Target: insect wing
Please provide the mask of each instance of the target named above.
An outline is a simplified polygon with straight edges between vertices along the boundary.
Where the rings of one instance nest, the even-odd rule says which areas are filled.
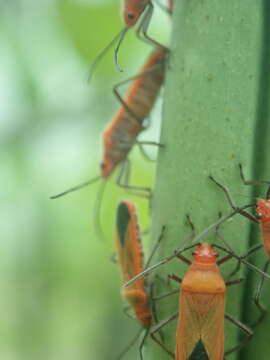
[[[188,360],[209,360],[209,358],[203,343],[202,344],[201,338],[197,343],[193,351]]]
[[[119,263],[121,267],[124,281],[128,281],[133,277],[143,271],[143,256],[142,252],[137,220],[135,209],[133,204],[129,202],[121,202],[118,208],[117,217],[117,223],[116,244],[117,254]]]
[[[176,360],[193,360],[197,359],[222,360],[224,353],[224,294],[204,294],[188,292],[183,291],[181,295],[180,316],[177,330],[176,347]],[[201,352],[204,357],[198,357]]]

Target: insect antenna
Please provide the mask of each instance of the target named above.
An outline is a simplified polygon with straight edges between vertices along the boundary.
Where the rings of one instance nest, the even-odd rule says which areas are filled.
[[[106,186],[108,182],[105,180],[102,182],[101,182],[96,198],[94,208],[94,221],[95,231],[98,237],[102,238],[100,239],[104,239],[106,238],[103,229],[102,231],[101,216],[101,210],[102,200],[105,190]]]
[[[70,188],[58,194],[51,196],[50,199],[55,199],[66,195],[72,192],[79,190],[92,184],[99,180],[101,177],[100,175],[96,177],[89,180],[85,182]]]
[[[114,62],[117,69],[121,72],[125,71],[120,67],[120,66],[118,62],[118,55],[119,49],[124,39],[126,34],[129,29],[129,27],[125,27],[124,30],[123,28],[119,34],[119,40],[116,47],[114,51]]]
[[[120,37],[120,40],[123,36],[122,34],[126,32],[127,28],[125,27],[124,29],[120,29],[122,30],[116,34],[116,35],[108,45],[98,54],[93,62],[90,67],[88,77],[88,82],[90,82],[94,72],[96,68],[100,61],[108,51]],[[119,39],[120,44],[122,42],[122,40],[120,41]],[[122,69],[121,71],[123,71]]]

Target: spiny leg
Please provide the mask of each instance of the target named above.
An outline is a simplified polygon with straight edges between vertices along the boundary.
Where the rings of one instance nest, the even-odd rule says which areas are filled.
[[[150,329],[151,328],[147,328],[146,330],[145,328],[145,332],[143,337],[139,345],[139,348],[140,360],[143,360],[143,350],[144,344],[149,333]]]
[[[229,244],[221,234],[219,230],[220,225],[219,224],[216,228],[216,232],[215,230],[216,235],[226,247],[228,249],[229,249],[230,254],[225,257],[224,259],[220,259],[217,263],[220,265],[226,261],[225,259],[229,258],[228,259],[233,257],[233,254],[232,256],[233,251],[230,245]],[[234,270],[232,270],[228,277],[229,279],[235,275],[237,273],[238,273],[241,267],[241,259],[247,258],[247,257],[251,255],[251,253],[257,250],[257,249],[247,253],[241,257],[238,258],[237,264]],[[219,213],[219,217],[221,217],[221,213]]]
[[[120,170],[117,180],[117,184],[118,186],[123,188],[135,195],[146,198],[150,199],[151,197],[151,190],[149,187],[145,187],[129,185],[130,169],[130,164],[128,159],[126,159],[123,163],[123,164]]]
[[[233,285],[235,285],[240,283],[245,279],[239,278],[241,279],[237,279],[225,282],[226,287]]]
[[[154,3],[161,9],[169,15],[171,15],[171,10],[160,2],[161,1],[155,0],[154,1]]]
[[[253,335],[253,331],[245,325],[228,314],[225,314],[225,318],[245,333],[246,335],[237,345],[230,349],[225,352],[225,357],[233,352],[237,351],[243,346],[247,344],[251,339]]]
[[[231,273],[229,277],[231,277],[240,270],[241,264],[241,260],[249,257],[254,253],[263,247],[263,245],[262,244],[258,244],[252,247],[243,255],[242,255],[238,261],[238,264],[236,269]]]
[[[131,319],[134,320],[136,319],[130,314],[131,306],[126,306],[123,308],[123,312],[125,315],[126,316]]]
[[[164,237],[164,234],[166,230],[166,226],[164,225],[163,224],[161,232],[156,243],[153,248],[145,265],[145,269],[148,268],[157,250],[160,245],[160,244]]]
[[[163,343],[162,343],[156,338],[155,333],[159,331],[170,322],[178,317],[178,312],[165,319],[158,324],[156,326],[150,333],[151,338],[169,355],[174,359],[175,354],[168,349],[167,349]]]
[[[239,260],[249,268],[258,273],[265,278],[270,279],[270,275],[264,272],[256,266],[249,262],[245,260],[243,256],[238,256],[234,253],[223,247],[216,244],[213,244],[213,246],[217,248],[226,252],[231,255],[231,257],[235,258]],[[256,246],[259,248],[262,246],[260,245]],[[256,248],[255,251],[253,248],[253,252],[255,252]]]
[[[152,313],[155,323],[157,324],[159,321],[157,314],[156,304],[154,298],[154,290],[153,292],[154,286],[154,282],[153,282],[150,287],[150,293]],[[164,341],[164,337],[161,331],[159,333],[161,340],[162,341]]]
[[[266,184],[270,185],[270,182],[270,181],[262,180],[263,181],[246,180],[243,172],[243,168],[241,163],[239,163],[240,175],[240,176],[242,180],[245,185],[259,185]],[[267,191],[266,194],[266,199],[270,199],[270,186],[269,186]]]
[[[215,232],[216,238],[217,236],[230,252],[232,252],[232,248],[222,235],[221,236],[220,229],[220,225],[222,224],[218,224],[215,229]],[[219,220],[222,216],[222,214],[220,211],[219,214]]]
[[[143,146],[140,142],[136,142],[136,144],[137,144],[141,154],[145,160],[151,162],[155,163],[156,161],[157,160],[153,159],[148,155]]]
[[[253,300],[258,309],[260,313],[260,315],[256,321],[251,325],[253,329],[254,326],[255,327],[263,320],[265,316],[267,311],[264,306],[260,303],[263,285],[264,281],[264,277],[261,277],[261,278],[256,287],[256,288]],[[270,260],[267,260],[262,271],[267,272],[270,262]]]
[[[141,328],[134,338],[131,341],[121,352],[117,357],[116,360],[119,360],[123,358],[124,356],[136,342],[140,336],[142,332],[145,329]]]
[[[266,184],[270,185],[270,181],[264,180],[259,181],[253,180],[246,180],[243,172],[243,168],[241,163],[237,164],[239,165],[240,172],[240,176],[242,180],[245,185],[259,185]]]
[[[179,294],[179,289],[175,289],[177,290],[173,290],[167,293],[160,295],[157,296],[153,298],[154,301],[158,301],[172,295]]]
[[[221,226],[217,226],[215,232],[216,237],[219,238],[226,247],[228,249],[232,252],[232,248],[231,247],[227,242],[223,236],[221,234],[219,230],[219,227]],[[234,270],[230,273],[228,277],[229,279],[239,271],[241,266],[241,262],[240,259],[238,259],[237,264]],[[233,257],[230,254],[225,257],[224,258],[217,261],[217,264],[220,265],[225,262],[229,259]],[[219,213],[220,218],[221,217],[221,213]]]
[[[136,141],[136,145],[137,144],[142,155],[146,160],[152,162],[156,162],[156,160],[151,158],[146,152],[144,148],[145,145],[149,146],[156,146],[161,148],[165,145],[154,141]]]
[[[103,240],[107,239],[106,238],[105,234],[102,227],[101,215],[102,205],[102,201],[106,188],[108,181],[104,181],[100,183],[94,205],[94,226],[97,236]]]
[[[152,16],[153,16],[153,12],[154,8],[152,3],[150,1],[142,19],[136,32],[137,37],[141,40],[147,43],[153,44],[155,46],[163,48],[167,48],[165,46],[149,36],[148,31]]]
[[[227,187],[223,185],[220,183],[210,175],[209,178],[212,181],[219,187],[223,190],[228,201],[233,210],[237,210],[236,211],[250,220],[255,222],[258,223],[258,221],[256,217],[236,205],[233,200]],[[256,204],[251,204],[246,206],[245,207],[245,208],[250,206],[251,207],[255,205]]]

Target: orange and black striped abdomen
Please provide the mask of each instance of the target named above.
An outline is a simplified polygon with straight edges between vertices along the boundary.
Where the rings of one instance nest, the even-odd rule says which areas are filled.
[[[123,281],[123,283],[126,282],[143,271],[143,255],[139,233],[137,218],[134,205],[128,201],[124,201],[119,204],[117,212],[116,233],[116,246],[117,256],[121,270]],[[145,290],[145,279],[140,278],[127,288],[123,289],[123,296],[131,305],[135,313],[138,320],[145,326],[150,326],[152,318],[151,315],[151,310],[149,305],[148,296]]]

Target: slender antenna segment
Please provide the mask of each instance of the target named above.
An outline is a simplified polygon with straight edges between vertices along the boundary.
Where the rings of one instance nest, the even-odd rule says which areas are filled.
[[[55,199],[66,195],[70,193],[81,189],[90,185],[94,183],[100,179],[101,179],[101,177],[100,175],[87,181],[76,186],[70,188],[66,190],[65,191],[55,195],[51,196],[50,199]]]
[[[94,221],[95,231],[98,237],[99,237],[102,239],[106,239],[104,232],[102,229],[101,216],[101,208],[103,195],[105,191],[106,186],[108,182],[109,181],[103,180],[105,181],[101,182],[96,198],[94,208]]]
[[[118,34],[119,36],[119,41],[115,49],[114,54],[114,61],[115,65],[119,72],[123,72],[124,71],[120,66],[118,62],[118,55],[119,49],[124,39],[126,34],[129,29],[129,27],[125,27],[125,28],[121,30],[122,31]]]
[[[91,65],[89,70],[88,81],[89,82],[90,82],[94,72],[96,68],[100,61],[108,51],[114,44],[118,39],[122,37],[122,33],[125,32],[126,28],[122,29],[121,30],[112,40],[97,56]]]

